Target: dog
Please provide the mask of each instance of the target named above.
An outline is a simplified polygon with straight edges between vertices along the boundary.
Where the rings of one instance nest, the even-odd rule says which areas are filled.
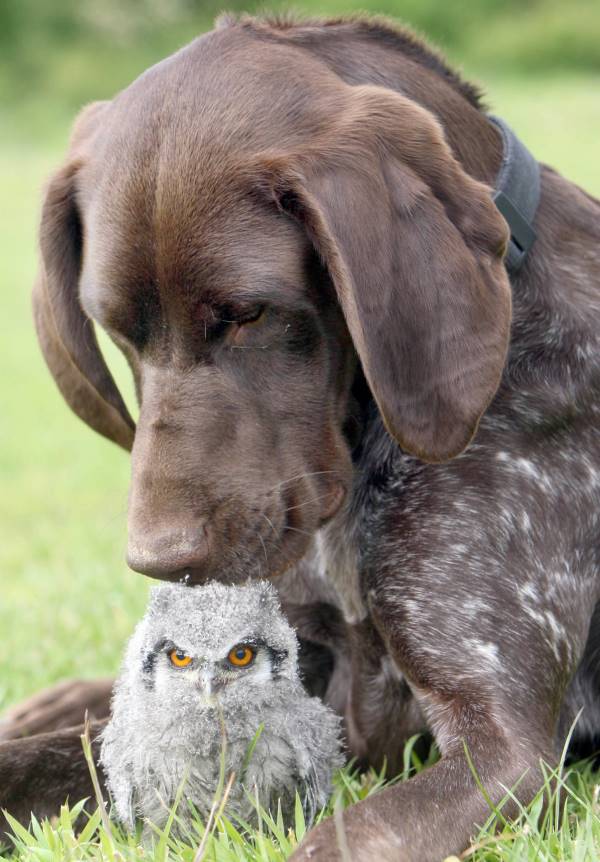
[[[437,765],[346,810],[342,824],[351,859],[429,862],[463,850],[490,810],[477,782],[497,804],[513,786],[520,802],[529,802],[541,783],[541,761],[555,764],[570,725],[583,707],[573,738],[581,746],[600,732],[598,644],[600,438],[600,202],[543,165],[534,227],[537,238],[518,272],[509,279],[505,263],[510,231],[491,195],[503,158],[502,134],[483,110],[478,92],[412,35],[378,19],[303,21],[225,17],[214,30],[148,71],[112,101],[86,107],[75,124],[68,157],[47,188],[40,224],[41,270],[34,292],[35,323],[47,363],[66,401],[85,422],[132,453],[128,561],[132,569],[153,577],[190,582],[273,577],[318,669],[312,681],[344,716],[348,748],[363,762],[398,768],[406,735],[428,728],[442,752]],[[0,744],[0,803],[11,810],[45,812],[86,789],[73,742],[80,730],[62,730]],[[102,326],[125,353],[135,380],[141,414],[135,427],[98,349],[90,319]],[[333,819],[312,830],[292,858],[298,862],[341,859]],[[73,774],[63,779],[54,764],[62,745],[73,763]],[[64,722],[79,717],[60,694],[53,706]],[[42,790],[26,779],[34,769],[44,777]]]

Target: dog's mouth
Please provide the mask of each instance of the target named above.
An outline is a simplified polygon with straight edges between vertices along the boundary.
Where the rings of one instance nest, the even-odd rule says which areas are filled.
[[[243,500],[231,498],[214,508],[208,517],[184,529],[177,526],[169,530],[155,531],[148,541],[132,541],[128,561],[133,570],[154,578],[193,586],[216,580],[230,585],[253,579],[276,579],[300,561],[310,549],[318,529],[338,511],[346,495],[346,489],[339,481],[320,490],[287,486],[277,494],[262,500],[260,504],[244,504]]]
[[[227,528],[220,531],[216,525],[206,531],[209,536],[207,549],[200,559],[180,566],[169,565],[169,561],[176,556],[171,548],[164,548],[164,557],[151,558],[151,554],[129,555],[129,564],[132,569],[154,578],[191,586],[201,585],[213,579],[227,584],[235,584],[252,579],[276,579],[298,562],[305,555],[313,540],[315,531],[296,517],[290,517],[285,510],[280,514],[261,512],[261,518],[254,518],[246,525],[242,525],[239,519],[235,527],[235,536],[231,535],[232,530]]]
[[[242,583],[250,579],[277,579],[300,561],[307,552],[314,538],[314,534],[297,528],[293,530],[283,530],[276,541],[257,531],[254,535],[254,541],[241,547],[224,548],[217,556],[214,562],[198,567],[192,566],[159,575],[160,579],[174,581],[186,586],[194,586],[201,585],[213,579],[226,584]]]

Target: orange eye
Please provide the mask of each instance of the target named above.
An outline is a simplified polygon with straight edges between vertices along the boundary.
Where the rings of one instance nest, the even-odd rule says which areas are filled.
[[[249,665],[255,657],[255,650],[249,646],[244,644],[240,644],[232,648],[227,657],[230,664],[236,667],[245,667]]]
[[[180,650],[176,649],[169,652],[169,658],[172,664],[173,665],[178,668],[183,668],[188,666],[192,663],[192,658]]]

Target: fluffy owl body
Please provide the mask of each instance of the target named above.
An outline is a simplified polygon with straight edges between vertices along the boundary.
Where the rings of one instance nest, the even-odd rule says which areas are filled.
[[[279,799],[285,815],[291,812],[298,789],[309,821],[329,797],[333,770],[341,765],[339,718],[319,700],[306,695],[297,672],[297,637],[281,612],[275,590],[265,581],[235,587],[214,583],[195,588],[165,584],[153,589],[148,609],[129,643],[113,698],[111,719],[103,734],[101,760],[118,819],[131,829],[140,816],[159,826],[163,825],[180,789],[196,810],[205,817],[213,804],[225,758],[225,779],[236,773],[226,809],[246,820],[254,819],[256,796],[263,807],[275,809]],[[177,814],[185,820],[191,816],[191,807],[182,803]]]

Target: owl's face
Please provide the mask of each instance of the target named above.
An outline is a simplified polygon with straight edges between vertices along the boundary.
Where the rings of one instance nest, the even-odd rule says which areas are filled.
[[[264,640],[249,633],[248,637],[224,647],[221,655],[219,650],[208,655],[197,653],[191,645],[183,646],[170,639],[160,639],[146,658],[146,663],[151,663],[156,695],[160,697],[179,698],[180,702],[189,704],[190,698],[196,700],[199,707],[209,707],[229,701],[238,694],[260,696],[260,689],[276,679],[283,663],[288,657],[287,650],[274,648]]]
[[[272,696],[273,687],[280,679],[297,680],[297,643],[295,633],[284,618],[274,589],[268,583],[255,582],[242,586],[229,586],[213,583],[200,587],[189,587],[167,584],[154,588],[148,610],[130,642],[126,660],[129,683],[139,690],[144,700],[162,711],[166,708],[174,713],[209,709],[221,705],[243,709],[246,703],[258,703]]]

